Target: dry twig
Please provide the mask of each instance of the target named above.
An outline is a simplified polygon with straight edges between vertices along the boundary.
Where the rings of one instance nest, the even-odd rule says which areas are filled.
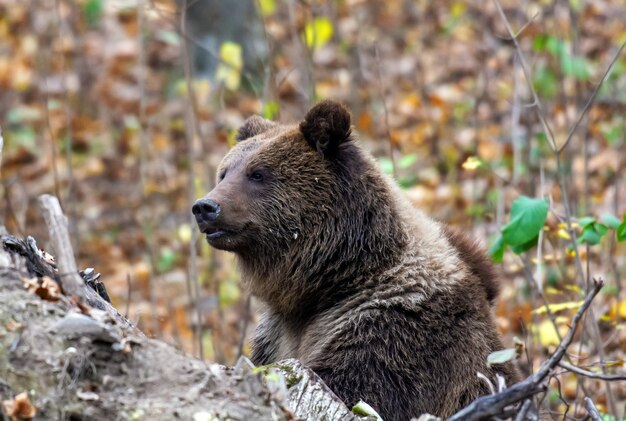
[[[584,399],[585,403],[585,406],[592,421],[602,421],[602,418],[599,412],[595,406],[593,402],[589,397],[585,397]]]
[[[592,372],[573,365],[563,361],[559,362],[559,366],[567,370],[582,376],[590,378],[603,380],[608,381],[626,381],[626,374],[601,374]]]
[[[186,138],[188,151],[189,166],[188,181],[187,185],[189,205],[190,207],[195,197],[195,177],[193,169],[193,163],[195,158],[194,145],[194,135],[201,139],[202,137],[196,118],[198,114],[196,99],[193,90],[192,77],[190,64],[191,60],[187,43],[183,43],[183,65],[187,89],[188,99],[188,105],[185,113],[187,123]],[[188,269],[188,281],[187,292],[196,312],[197,322],[193,331],[194,338],[198,348],[198,354],[200,359],[204,359],[204,346],[202,338],[203,328],[203,315],[200,305],[200,298],[201,292],[198,278],[196,245],[198,236],[194,216],[189,212],[189,221],[192,234],[189,247],[190,257]],[[187,31],[186,24],[187,16],[187,12],[190,5],[184,0],[181,11],[180,32],[186,36]]]
[[[56,258],[56,263],[60,274],[63,291],[68,295],[75,295],[81,298],[85,299],[84,284],[79,276],[69,235],[67,219],[61,209],[60,204],[57,198],[48,194],[39,196],[40,208],[46,223]]]

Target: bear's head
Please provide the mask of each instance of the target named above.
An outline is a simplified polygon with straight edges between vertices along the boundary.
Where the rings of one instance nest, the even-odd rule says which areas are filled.
[[[200,229],[213,247],[233,252],[238,256],[243,275],[250,285],[253,293],[287,312],[299,304],[296,295],[311,293],[324,295],[348,291],[349,285],[340,283],[342,278],[353,282],[356,275],[385,263],[404,240],[394,209],[394,199],[374,160],[361,149],[352,138],[349,112],[338,102],[323,101],[309,110],[303,121],[296,125],[281,125],[256,116],[250,117],[238,131],[237,144],[224,158],[217,171],[217,186],[194,204],[192,210]]]

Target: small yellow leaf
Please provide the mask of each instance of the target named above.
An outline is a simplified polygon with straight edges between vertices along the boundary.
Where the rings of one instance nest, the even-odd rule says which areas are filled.
[[[559,237],[566,240],[570,240],[571,238],[571,237],[567,231],[565,229],[561,228],[560,228],[557,233]]]
[[[545,320],[538,325],[531,325],[531,331],[541,345],[545,347],[552,346],[556,346],[560,343],[559,336],[555,327],[553,323],[549,320]]]
[[[583,291],[582,290],[578,285],[566,285],[565,284],[564,289],[572,291],[577,293],[581,293],[581,295]]]
[[[475,170],[481,166],[482,166],[482,162],[479,158],[474,156],[469,156],[466,160],[462,165],[463,168],[467,170]]]
[[[618,314],[622,319],[626,319],[626,300],[622,300],[619,302],[618,309]]]
[[[309,48],[317,49],[325,45],[332,37],[334,29],[331,21],[324,17],[319,17],[314,19],[305,26],[304,31],[304,36],[306,44]]]
[[[219,302],[222,307],[229,306],[235,303],[239,300],[241,293],[240,289],[236,282],[232,281],[224,281],[219,284]]]
[[[548,294],[561,294],[562,292],[562,291],[553,287],[548,287],[545,289],[545,293]]]
[[[453,18],[459,18],[465,13],[466,7],[465,3],[463,2],[454,2],[451,9],[451,14]]]
[[[555,304],[552,304],[549,306],[552,313],[571,309],[578,309],[585,301],[579,301],[577,302],[567,302]],[[545,305],[532,311],[533,314],[539,314],[546,313],[547,309]]]
[[[275,10],[276,6],[275,0],[259,0],[259,8],[262,16],[265,17],[272,14]]]
[[[623,320],[626,319],[626,300],[622,300],[620,301],[612,304],[610,308],[608,316],[609,316],[611,320],[615,321],[619,318]]]
[[[241,80],[241,73],[243,66],[242,49],[240,45],[234,42],[226,41],[220,46],[220,62],[216,71],[216,80],[223,82],[225,87],[230,90],[235,90],[239,88]]]
[[[177,233],[179,238],[181,242],[186,243],[186,244],[190,242],[192,238],[192,230],[189,224],[182,224],[178,229]]]

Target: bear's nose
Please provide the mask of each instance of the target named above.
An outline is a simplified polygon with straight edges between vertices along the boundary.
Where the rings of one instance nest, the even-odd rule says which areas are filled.
[[[198,200],[193,204],[192,209],[192,213],[195,215],[196,219],[201,218],[210,221],[214,221],[218,216],[221,210],[220,205],[213,200],[207,198],[203,198]]]

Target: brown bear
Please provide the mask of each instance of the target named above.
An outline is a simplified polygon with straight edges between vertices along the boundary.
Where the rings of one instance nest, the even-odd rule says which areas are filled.
[[[510,385],[518,379],[515,368],[509,363],[489,368],[486,356],[503,348],[494,321],[491,308],[498,291],[491,263],[479,246],[413,208],[392,180],[381,172],[375,160],[353,140],[349,112],[337,102],[325,101],[313,107],[299,125],[281,125],[255,116],[248,119],[238,132],[238,143],[224,158],[217,172],[218,184],[208,195],[194,203],[192,210],[201,229],[211,246],[236,253],[245,285],[268,306],[253,339],[252,362],[261,365],[295,357],[314,370],[348,406],[362,400],[371,405],[385,420],[406,420],[424,413],[447,417],[490,390],[485,380],[476,375],[481,372],[493,382],[500,372]]]

